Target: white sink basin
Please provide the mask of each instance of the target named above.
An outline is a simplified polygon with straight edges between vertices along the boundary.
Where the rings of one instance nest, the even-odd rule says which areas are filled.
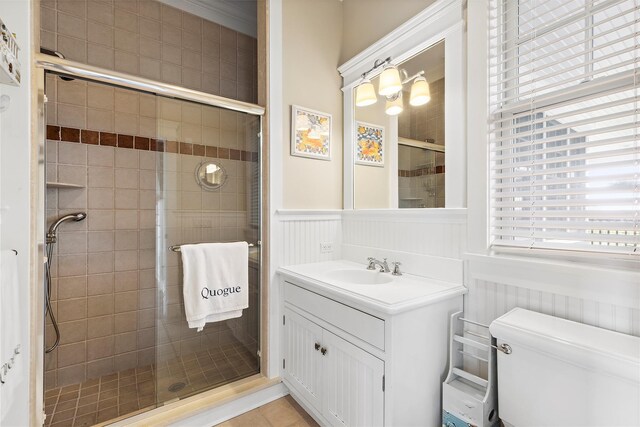
[[[367,285],[376,285],[389,283],[393,281],[393,276],[389,273],[381,273],[377,270],[375,271],[363,269],[342,269],[340,270],[335,270],[331,271],[326,274],[327,279],[333,280],[348,284]]]

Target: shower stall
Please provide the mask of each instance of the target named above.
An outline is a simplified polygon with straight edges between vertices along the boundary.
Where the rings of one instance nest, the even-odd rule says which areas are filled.
[[[260,106],[131,75],[108,71],[56,57],[39,55],[38,62],[46,96],[43,119],[46,123],[46,195],[45,202],[47,241],[45,344],[44,367],[45,425],[90,425],[127,417],[260,373],[261,163],[261,117],[264,111]],[[239,318],[208,324],[201,333],[188,328],[183,308],[181,253],[169,248],[188,243],[245,241],[249,243],[249,306]]]

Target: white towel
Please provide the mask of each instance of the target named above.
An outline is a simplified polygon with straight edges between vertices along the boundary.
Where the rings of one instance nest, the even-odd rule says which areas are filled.
[[[232,243],[207,243],[181,246],[181,250],[183,266],[183,290],[186,318],[190,328],[197,328],[198,332],[204,327],[205,323],[225,320],[242,316],[242,310],[248,307],[248,245],[245,241]]]
[[[17,255],[11,250],[4,250],[0,255],[0,366],[9,362],[14,355],[14,351],[20,340],[20,325],[15,323],[19,316],[19,289]],[[4,423],[2,414],[6,415],[7,411],[14,403],[17,395],[17,388],[23,380],[23,372],[21,355],[16,355],[13,367],[7,373],[4,384],[0,385],[0,399],[3,409],[0,413],[0,425]]]

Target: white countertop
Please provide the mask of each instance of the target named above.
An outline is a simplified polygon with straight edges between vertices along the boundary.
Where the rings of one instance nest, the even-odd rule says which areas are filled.
[[[366,265],[344,260],[294,265],[279,268],[277,272],[286,278],[292,279],[306,288],[336,299],[343,299],[366,306],[387,314],[394,314],[414,309],[465,294],[467,290],[462,284],[450,283],[429,278],[405,274],[401,276],[391,276],[391,273],[376,273],[390,276],[393,280],[389,283],[372,285],[368,284],[355,284],[332,280],[328,275],[332,271],[341,270],[366,269]]]

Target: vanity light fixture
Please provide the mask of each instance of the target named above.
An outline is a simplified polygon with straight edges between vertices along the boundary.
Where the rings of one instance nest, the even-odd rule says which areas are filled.
[[[380,76],[378,92],[381,95],[387,97],[394,96],[402,90],[402,81],[400,77],[400,73],[396,66],[391,65],[387,65],[383,71]]]
[[[394,116],[399,115],[404,110],[402,92],[398,92],[393,99],[387,99],[385,107],[385,112],[387,115]]]
[[[365,79],[356,89],[356,106],[361,107],[371,105],[377,103],[377,96],[373,85],[369,79]]]
[[[382,95],[386,99],[385,112],[389,115],[399,115],[403,110],[402,88],[406,83],[413,82],[411,86],[409,104],[413,106],[420,106],[424,105],[430,101],[430,94],[429,85],[424,75],[424,71],[421,71],[411,76],[403,69],[399,69],[395,66],[391,64],[391,58],[389,57],[384,60],[376,60],[373,67],[369,70],[362,74],[362,79],[356,88],[356,97],[355,104],[358,108],[376,104],[377,98],[373,84],[367,77],[373,71],[383,66],[385,67],[380,75],[379,80],[378,94]]]
[[[410,99],[409,103],[413,106],[421,106],[426,104],[431,100],[430,94],[430,90],[429,85],[425,77],[421,75],[421,76],[416,77],[412,85],[410,95]]]

